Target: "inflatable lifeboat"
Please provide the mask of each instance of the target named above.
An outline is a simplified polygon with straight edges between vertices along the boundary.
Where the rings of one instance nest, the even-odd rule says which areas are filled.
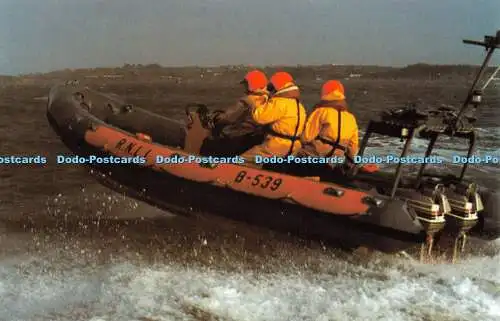
[[[467,234],[490,240],[500,237],[500,194],[464,180],[467,163],[458,176],[426,174],[424,162],[414,177],[410,178],[403,175],[403,165],[399,164],[394,173],[367,173],[358,168],[342,179],[298,176],[285,170],[268,167],[260,169],[236,162],[221,162],[212,157],[235,157],[244,150],[246,142],[229,142],[217,136],[207,124],[210,114],[205,106],[199,105],[197,109],[186,108],[186,119],[182,121],[171,119],[128,104],[118,96],[99,92],[72,82],[51,87],[47,108],[47,117],[51,126],[71,152],[84,159],[102,184],[136,198],[175,213],[188,213],[193,211],[218,215],[300,235],[343,244],[350,247],[363,246],[390,253],[406,250],[417,245],[422,245],[422,255],[430,255],[435,238],[443,233],[451,233],[456,236],[455,250],[463,246]],[[425,156],[430,157],[435,141],[441,136],[455,136],[467,138],[470,143],[469,156],[473,153],[476,133],[468,117],[442,109],[425,113],[409,108],[384,112],[379,118],[370,122],[361,144],[360,157],[373,133],[400,138],[403,145],[401,157],[406,157],[414,137],[428,138],[429,144]],[[495,37],[485,37],[485,42],[474,42],[489,49],[489,56],[500,42],[500,33]],[[464,106],[477,107],[480,97],[475,82]],[[124,159],[130,160],[124,164],[119,162]],[[115,156],[116,162],[108,161]]]

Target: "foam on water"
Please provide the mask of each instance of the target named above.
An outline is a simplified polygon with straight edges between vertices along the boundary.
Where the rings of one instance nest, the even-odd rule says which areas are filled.
[[[368,265],[351,263],[339,258],[321,261],[313,268],[283,261],[279,272],[269,273],[227,271],[221,268],[191,267],[164,263],[152,265],[118,257],[119,262],[89,264],[80,262],[80,251],[68,254],[72,259],[59,258],[62,252],[70,252],[55,243],[50,249],[34,255],[3,256],[0,260],[0,321],[29,320],[85,320],[94,321],[129,320],[147,321],[174,320],[233,320],[244,321],[263,320],[441,320],[500,320],[500,256],[473,258],[454,265],[439,264],[426,265],[391,259],[391,265],[377,259]],[[498,156],[500,151],[494,147],[499,133],[499,129],[481,129],[478,154],[487,153]],[[367,154],[393,153],[400,141],[387,139],[375,139],[375,151],[367,150]],[[454,154],[451,144],[444,140],[436,154],[448,159]],[[421,155],[425,151],[426,141],[416,140],[411,155]],[[55,216],[64,211],[65,200],[62,196],[57,198]],[[116,203],[104,200],[100,210],[104,211]],[[483,168],[491,173],[499,170],[496,165]],[[116,211],[125,211],[121,205]],[[462,146],[459,152],[466,152]]]
[[[384,264],[367,266],[355,265],[341,260],[326,262],[313,272],[306,268],[283,268],[283,272],[267,274],[249,272],[233,273],[207,268],[188,268],[168,264],[153,265],[119,263],[93,268],[55,266],[43,258],[17,258],[0,262],[0,320],[76,320],[75,311],[79,311],[78,320],[192,320],[209,318],[227,320],[418,320],[425,318],[436,320],[498,320],[500,316],[500,256],[492,257],[471,259],[456,265],[425,265],[397,262],[389,267]]]

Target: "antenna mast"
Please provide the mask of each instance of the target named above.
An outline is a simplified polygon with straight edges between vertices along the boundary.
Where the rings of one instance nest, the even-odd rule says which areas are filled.
[[[456,131],[461,118],[465,112],[470,103],[479,103],[481,99],[481,94],[476,88],[477,84],[483,75],[493,54],[496,49],[500,49],[500,30],[498,30],[495,36],[485,36],[483,41],[467,40],[463,40],[463,43],[475,45],[484,47],[487,51],[487,54],[473,82],[466,98],[457,116],[453,127],[453,131]],[[490,78],[487,82],[486,86],[482,87],[481,91],[485,89],[490,82],[494,79],[498,69],[497,69]]]

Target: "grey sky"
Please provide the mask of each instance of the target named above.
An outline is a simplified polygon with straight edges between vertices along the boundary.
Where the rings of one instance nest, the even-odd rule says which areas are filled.
[[[0,0],[0,74],[13,74],[31,72],[43,72],[55,69],[120,65],[127,63],[159,63],[163,65],[276,64],[324,64],[328,63],[402,65],[419,62],[442,63],[479,63],[484,51],[480,49],[463,45],[461,38],[481,39],[485,33],[491,34],[500,28],[500,0],[243,0],[4,0]]]

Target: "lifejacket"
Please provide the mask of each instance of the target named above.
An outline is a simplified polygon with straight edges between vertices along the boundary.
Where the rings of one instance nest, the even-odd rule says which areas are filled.
[[[301,103],[299,98],[298,87],[294,85],[287,87],[282,89],[275,93],[270,99],[269,103],[274,104],[278,103],[278,101],[282,99],[286,99],[286,101],[295,100],[296,116],[296,122],[294,130],[292,135],[281,133],[272,128],[278,124],[283,121],[287,122],[286,120],[282,119],[269,123],[264,127],[267,135],[285,140],[290,142],[290,146],[286,156],[288,156],[292,154],[295,148],[296,142],[300,142],[301,135],[305,127],[307,115],[305,110]],[[271,101],[272,99],[276,99],[276,102]],[[301,113],[304,113],[304,116],[302,117]],[[289,105],[289,102],[285,103]],[[300,144],[298,147],[300,148]]]
[[[324,144],[330,145],[333,148],[324,157],[330,157],[334,155],[337,150],[341,150],[346,158],[353,163],[355,161],[348,155],[347,150],[348,152],[348,147],[340,144],[342,127],[342,111],[349,111],[345,103],[346,102],[334,101],[323,101],[313,106],[313,111],[318,108],[331,108],[336,110],[338,117],[337,136],[335,141],[331,141],[331,140],[323,137],[319,134],[315,138],[315,140],[319,141]]]
[[[271,125],[267,125],[265,128],[265,132],[269,135],[291,141],[290,148],[286,156],[287,157],[292,154],[295,143],[295,142],[300,140],[300,138],[299,129],[301,121],[300,104],[299,99],[294,99],[296,100],[297,122],[294,130],[294,134],[292,135],[287,135],[280,133],[277,132],[273,130]],[[305,121],[302,125],[302,132],[305,126]]]

